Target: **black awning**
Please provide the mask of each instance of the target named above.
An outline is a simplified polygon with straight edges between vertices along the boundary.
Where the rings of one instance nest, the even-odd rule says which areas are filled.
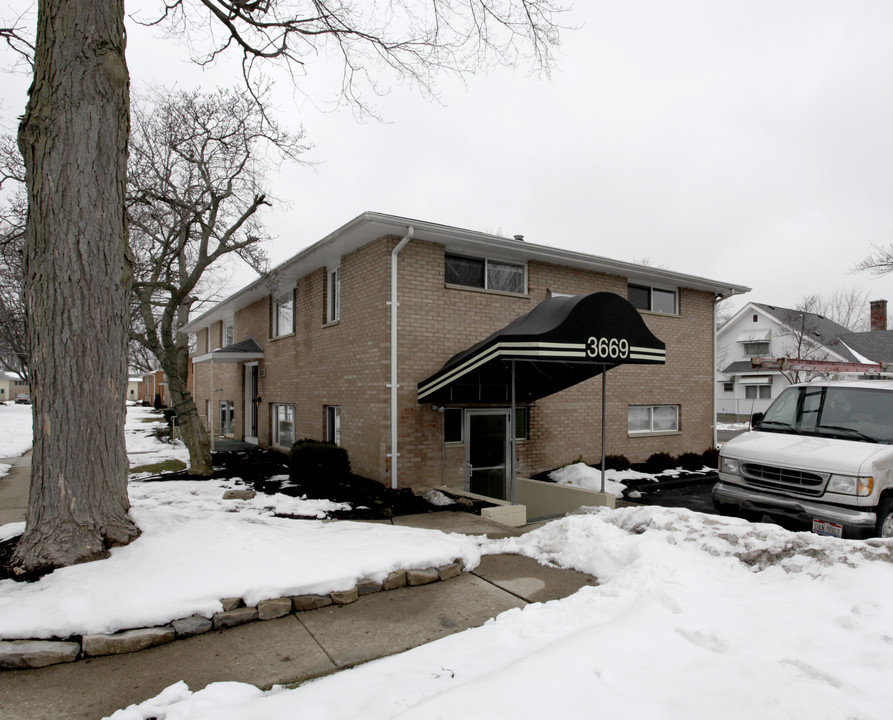
[[[515,389],[517,402],[529,402],[553,394],[622,364],[665,364],[665,345],[651,333],[637,310],[624,298],[613,293],[600,292],[586,295],[550,298],[489,337],[450,359],[441,370],[418,385],[418,401],[422,403],[503,403],[511,400],[511,361],[515,361]]]

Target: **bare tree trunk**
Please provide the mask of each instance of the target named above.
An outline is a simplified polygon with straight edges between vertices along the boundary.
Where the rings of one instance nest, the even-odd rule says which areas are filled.
[[[128,465],[124,437],[130,268],[126,236],[125,191],[129,118],[129,79],[125,59],[123,0],[40,0],[33,86],[19,132],[19,145],[25,162],[29,207],[25,254],[25,289],[33,391],[34,441],[31,486],[26,529],[12,560],[19,570],[47,569],[105,557],[112,546],[127,544],[140,534],[128,515]]]
[[[194,475],[207,476],[213,472],[209,435],[202,422],[192,395],[188,390],[186,385],[188,356],[188,347],[168,349],[165,354],[167,362],[162,364],[167,376],[172,408],[176,413],[183,440],[189,452],[190,464],[189,472]]]

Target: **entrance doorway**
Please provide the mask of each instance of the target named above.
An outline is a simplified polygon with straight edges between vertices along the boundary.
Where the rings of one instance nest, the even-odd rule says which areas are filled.
[[[504,500],[508,498],[508,484],[511,477],[511,468],[509,463],[510,453],[509,420],[510,410],[466,410],[466,464],[469,480],[469,492]]]
[[[245,365],[245,410],[244,441],[255,444],[258,444],[258,417],[257,413],[258,397],[258,363],[250,363]]]

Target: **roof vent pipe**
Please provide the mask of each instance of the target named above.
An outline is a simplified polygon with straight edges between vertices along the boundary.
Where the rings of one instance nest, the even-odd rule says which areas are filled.
[[[408,226],[406,234],[391,252],[391,297],[389,302],[391,314],[391,325],[390,359],[391,375],[389,384],[391,399],[390,426],[391,436],[391,451],[388,455],[391,459],[391,489],[398,489],[398,461],[399,457],[398,446],[398,367],[397,363],[398,337],[398,254],[412,238],[414,233],[414,227]]]
[[[513,236],[516,241],[523,242],[524,240],[524,235],[521,234],[517,234]]]

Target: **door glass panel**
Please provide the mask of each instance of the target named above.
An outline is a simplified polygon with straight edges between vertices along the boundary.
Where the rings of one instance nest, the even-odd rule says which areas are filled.
[[[470,491],[479,494],[502,499],[506,498],[506,446],[508,422],[505,414],[469,414],[469,431],[468,458],[471,468]]]

